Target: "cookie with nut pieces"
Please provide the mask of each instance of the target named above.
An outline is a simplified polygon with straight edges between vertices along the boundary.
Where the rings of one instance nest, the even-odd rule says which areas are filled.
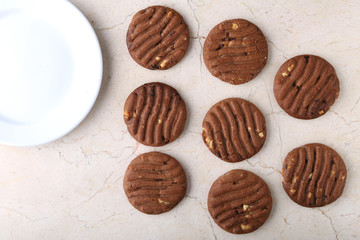
[[[230,233],[239,234],[249,233],[254,231],[264,224],[271,212],[272,208],[272,196],[269,188],[262,178],[251,172],[239,169],[237,170],[232,170],[221,176],[212,184],[208,197],[208,209],[210,214],[219,227]]]
[[[138,156],[131,162],[127,169],[124,177],[123,186],[124,190],[129,201],[137,210],[147,214],[160,214],[171,210],[184,198],[187,188],[187,183],[185,171],[179,162],[171,156],[160,152],[150,152]]]
[[[157,82],[151,82],[143,85],[134,90],[128,97],[124,106],[124,120],[130,134],[134,138],[141,143],[148,146],[161,146],[170,143],[179,137],[183,131],[186,123],[187,115],[187,109],[184,101],[176,90],[172,87],[163,83]]]
[[[203,51],[203,56],[205,64],[212,75],[228,83],[236,85],[245,83],[253,79],[259,74],[266,64],[268,55],[268,45],[265,37],[259,28],[249,21],[242,19],[234,19],[232,20],[227,20],[215,26],[208,35],[205,41]]]
[[[327,112],[337,99],[340,91],[339,80],[336,74],[334,67],[324,59],[318,56],[310,55],[300,55],[287,60],[280,68],[276,74],[273,87],[276,100],[282,109],[290,115],[296,118],[303,119],[313,119],[321,116]]]
[[[210,151],[221,159],[228,162],[237,162],[242,161],[251,157],[260,151],[265,141],[267,132],[265,118],[261,111],[252,103],[246,100],[239,98],[228,98],[213,105],[207,113],[203,121],[203,127],[202,136],[204,142]]]
[[[126,39],[127,44],[130,55],[137,63],[146,68],[153,70],[155,69],[164,70],[168,69],[175,65],[183,58],[187,51],[189,45],[190,37],[188,26],[181,15],[173,9],[162,6],[151,6],[142,10],[135,14],[129,26]]]
[[[331,148],[325,145],[317,143],[308,144],[292,150],[286,157],[283,164],[282,174],[283,178],[283,186],[285,191],[292,200],[302,206],[307,207],[319,207],[327,205],[335,201],[342,195],[346,182],[347,172],[345,164],[343,160],[337,152]]]

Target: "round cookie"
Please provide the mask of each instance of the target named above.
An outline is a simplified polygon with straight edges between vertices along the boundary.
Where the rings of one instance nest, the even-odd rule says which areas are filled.
[[[173,9],[162,6],[151,6],[142,10],[135,14],[129,26],[126,39],[129,52],[132,58],[139,64],[144,67],[152,70],[157,69],[163,70],[168,69],[177,64],[184,56],[188,49],[190,37],[188,26],[181,15]]]
[[[300,55],[287,60],[280,68],[275,77],[274,84],[274,92],[276,100],[282,109],[290,115],[296,118],[303,119],[314,119],[326,113],[334,103],[340,93],[339,80],[332,65],[322,58],[314,55]]]
[[[139,142],[148,146],[162,146],[173,141],[179,137],[183,131],[185,126],[187,115],[187,111],[185,103],[177,91],[173,88],[165,84],[157,82],[145,84],[139,87],[132,92],[127,99],[124,106],[124,120],[127,126],[129,133]]]
[[[344,162],[337,152],[331,148],[325,145],[317,143],[308,144],[292,150],[285,158],[282,171],[283,181],[283,187],[290,198],[295,202],[304,207],[319,207],[327,205],[333,202],[341,196],[346,182],[347,171]]]
[[[203,129],[202,134],[203,140],[211,152],[223,160],[229,162],[238,162],[249,158],[256,154],[262,147],[266,138],[266,124],[264,116],[260,110],[255,105],[248,101],[240,98],[228,98],[213,105],[207,113],[203,121]]]
[[[211,187],[208,197],[208,209],[216,224],[226,231],[232,233],[237,234],[250,233],[262,226],[269,216],[272,208],[272,200],[271,193],[266,183],[257,175],[251,172],[243,170],[232,170],[217,179]]]
[[[242,19],[235,19],[231,20],[227,20],[215,26],[208,35],[204,43],[203,54],[204,61],[211,74],[223,81],[236,85],[245,83],[253,79],[259,74],[266,64],[268,53],[268,48],[266,38],[258,27],[249,21]]]
[[[184,198],[187,188],[187,182],[184,169],[178,161],[169,155],[158,152],[149,152],[136,157],[130,164],[127,169],[124,177],[123,186],[126,195],[130,203],[138,210],[147,214],[159,214],[170,211],[172,209]]]

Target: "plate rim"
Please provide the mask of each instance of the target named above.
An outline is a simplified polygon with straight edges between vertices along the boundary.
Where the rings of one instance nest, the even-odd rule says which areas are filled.
[[[99,93],[102,85],[103,75],[103,56],[101,46],[97,35],[89,20],[83,13],[80,9],[71,2],[67,0],[54,0],[59,4],[63,5],[64,9],[68,9],[64,12],[72,11],[76,12],[76,21],[80,21],[78,20],[81,19],[81,23],[89,34],[88,37],[92,36],[91,37],[94,41],[92,48],[93,53],[97,56],[96,63],[98,65],[94,75],[94,79],[98,79],[97,81],[93,81],[92,86],[92,92],[86,105],[83,104],[83,109],[80,117],[75,119],[63,130],[57,132],[48,137],[34,138],[34,140],[30,140],[26,136],[23,140],[20,135],[15,141],[11,139],[7,138],[0,134],[0,143],[8,146],[21,147],[25,147],[38,146],[46,144],[54,141],[59,139],[63,137],[71,132],[81,124],[91,111],[98,98]],[[43,0],[25,0],[12,0],[10,4],[8,4],[19,8],[26,9],[26,7],[31,6],[30,2],[37,3],[45,2],[49,3],[49,1]],[[28,124],[23,124],[19,126],[19,124],[9,123],[16,128],[27,126],[31,128],[34,123]],[[46,121],[47,116],[41,119],[34,124],[40,123]],[[0,122],[4,123],[4,120],[0,119]],[[54,127],[56,127],[56,122],[54,122]],[[46,11],[49,9],[43,9]],[[75,80],[70,81],[74,82]]]

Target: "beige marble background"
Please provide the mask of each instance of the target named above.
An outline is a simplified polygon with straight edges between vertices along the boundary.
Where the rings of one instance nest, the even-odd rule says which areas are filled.
[[[0,239],[320,239],[360,239],[360,24],[360,0],[212,0],[71,0],[91,22],[99,38],[104,56],[104,76],[101,91],[94,107],[86,119],[72,132],[57,141],[39,147],[19,148],[0,145]],[[280,65],[288,58],[303,53],[316,54],[326,58],[336,69],[341,82],[341,91],[338,100],[327,114],[315,120],[308,121],[298,120],[286,115],[276,102],[272,91],[273,79]],[[310,142],[319,142],[332,146],[343,158],[348,168],[348,179],[343,196],[334,203],[326,207],[311,209],[301,207],[293,203],[282,189],[280,172],[283,159],[291,149]],[[201,49],[207,34],[213,26],[222,21],[230,18],[245,18],[259,26],[269,40],[269,62],[258,77],[245,85],[233,86],[219,81],[208,72],[203,62]],[[234,96],[245,98],[255,103],[265,113],[268,129],[268,137],[263,149],[250,160],[234,164],[225,163],[210,153],[202,142],[201,135],[202,119],[209,108],[219,100]],[[256,232],[241,236],[232,235],[220,229],[212,220],[208,212],[206,203],[208,191],[213,181],[222,174],[234,168],[241,168],[253,171],[264,179],[271,189],[274,201],[273,211],[267,222]],[[189,117],[185,131],[178,140],[164,147],[156,148],[141,146],[127,133],[122,117],[123,104],[128,94],[138,86],[150,81],[162,81],[178,89],[188,105]],[[127,52],[125,35],[133,14],[139,10],[154,4],[162,4],[174,8],[184,16],[191,30],[192,37],[188,53],[178,65],[167,71],[149,71],[136,64]],[[152,150],[158,150],[172,155],[182,163],[188,176],[189,186],[186,197],[173,211],[157,216],[149,216],[136,211],[128,202],[122,188],[123,175],[128,164],[135,156]]]

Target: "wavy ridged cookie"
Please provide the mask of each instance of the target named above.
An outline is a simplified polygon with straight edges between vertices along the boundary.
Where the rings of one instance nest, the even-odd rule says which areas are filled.
[[[340,91],[339,80],[332,65],[322,58],[317,56],[309,55],[300,55],[287,60],[280,68],[275,77],[274,84],[274,93],[277,101],[281,108],[290,115],[296,118],[303,119],[314,119],[326,113],[334,103],[338,96]]]
[[[187,182],[185,172],[180,163],[175,159],[169,155],[158,152],[149,152],[136,157],[129,165],[125,174],[123,184],[124,190],[129,201],[135,208],[144,213],[149,214],[160,214],[171,210],[184,198],[187,188]]]
[[[225,21],[215,26],[210,32],[205,40],[203,52],[204,61],[210,73],[221,80],[235,85],[245,83],[255,78],[266,65],[268,53],[268,48],[266,38],[258,27],[247,20],[241,19],[234,19]]]
[[[177,64],[184,56],[188,49],[190,37],[188,26],[181,15],[173,9],[162,6],[151,6],[135,14],[129,26],[127,34],[127,44],[129,52],[133,59],[139,64],[144,67],[152,70],[157,69],[163,70],[168,69]]]
[[[203,130],[202,134],[203,140],[211,152],[223,160],[229,162],[238,162],[249,158],[256,154],[260,150],[264,143],[266,138],[266,124],[264,116],[256,106],[250,102],[240,98],[230,98],[221,101],[212,106],[206,115],[203,121]]]
[[[282,172],[283,178],[283,187],[290,198],[295,202],[305,207],[319,207],[327,205],[333,202],[341,196],[346,182],[347,171],[344,162],[337,152],[331,148],[325,145],[317,143],[308,144],[292,150],[287,156],[284,161]]]
[[[251,172],[243,170],[232,170],[217,179],[211,187],[208,197],[208,209],[215,222],[223,229],[231,233],[240,234],[253,232],[261,226],[262,226],[269,216],[272,208],[272,200],[271,193],[266,183],[257,175]]]
[[[127,99],[124,106],[124,120],[127,126],[129,133],[139,142],[145,145],[152,146],[162,146],[173,141],[179,137],[183,131],[185,126],[187,115],[187,111],[185,103],[177,91],[173,88],[165,84],[157,82],[145,84],[139,87],[132,92]]]

